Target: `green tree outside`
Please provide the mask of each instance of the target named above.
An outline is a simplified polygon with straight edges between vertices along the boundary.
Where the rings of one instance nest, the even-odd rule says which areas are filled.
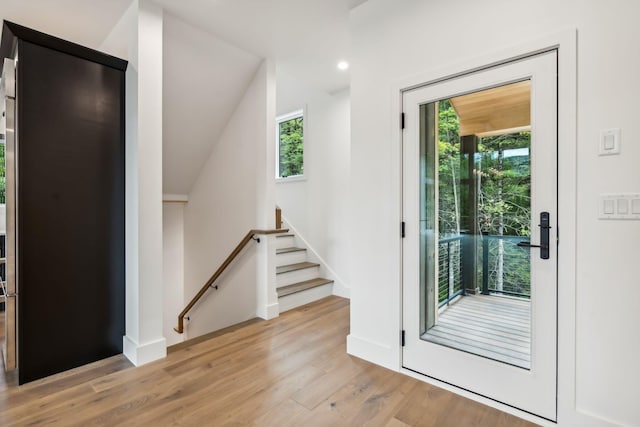
[[[303,156],[303,117],[299,117],[284,121],[279,123],[279,177],[287,177],[291,176],[302,175],[304,171]]]
[[[478,197],[477,215],[478,229],[485,234],[501,236],[521,236],[525,238],[531,235],[530,225],[531,221],[530,203],[531,199],[530,162],[529,150],[531,137],[530,132],[520,132],[479,139],[473,172],[476,177]],[[449,100],[438,101],[438,212],[439,234],[441,238],[460,234],[461,202],[461,165],[459,119]],[[500,290],[504,289],[527,295],[529,294],[530,270],[527,252],[516,246],[514,239],[492,239],[489,248],[490,287]],[[478,259],[478,265],[482,266],[482,259]]]

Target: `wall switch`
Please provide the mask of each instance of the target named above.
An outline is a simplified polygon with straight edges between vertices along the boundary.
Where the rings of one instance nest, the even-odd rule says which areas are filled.
[[[602,156],[609,155],[620,154],[621,136],[621,132],[620,128],[614,128],[610,129],[600,130],[599,147],[599,155]]]
[[[617,213],[623,215],[625,215],[629,213],[629,200],[628,200],[624,198],[619,198],[617,201]]]
[[[615,204],[613,199],[604,199],[603,202],[603,213],[607,215],[613,215],[615,212]]]
[[[611,194],[601,194],[599,200],[599,218],[605,220],[640,220],[640,194],[635,193],[631,194],[624,193],[624,194],[613,193]]]

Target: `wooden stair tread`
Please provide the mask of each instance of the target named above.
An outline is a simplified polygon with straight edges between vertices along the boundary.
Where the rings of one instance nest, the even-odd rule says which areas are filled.
[[[284,248],[276,249],[276,254],[282,254],[296,252],[302,251],[306,251],[306,248],[294,247],[287,247],[289,248]]]
[[[304,281],[281,287],[277,289],[278,298],[302,291],[334,282],[332,280],[321,278],[316,278],[314,279]]]
[[[299,262],[301,263],[297,263],[285,265],[277,267],[276,268],[276,273],[279,274],[285,273],[298,270],[315,267],[319,267],[321,265],[317,263],[307,262]]]

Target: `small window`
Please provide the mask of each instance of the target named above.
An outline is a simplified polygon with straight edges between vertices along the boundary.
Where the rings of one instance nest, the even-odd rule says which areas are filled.
[[[303,111],[299,110],[279,117],[276,120],[277,133],[276,140],[277,153],[276,154],[276,178],[282,179],[292,177],[300,177],[304,175],[303,124]]]

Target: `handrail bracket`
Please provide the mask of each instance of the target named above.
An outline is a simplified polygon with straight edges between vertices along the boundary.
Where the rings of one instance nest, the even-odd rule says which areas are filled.
[[[218,289],[218,285],[213,284],[231,263],[240,253],[250,240],[254,240],[260,243],[260,238],[254,235],[264,235],[279,234],[288,232],[288,229],[279,229],[265,230],[251,229],[245,236],[236,247],[204,285],[196,295],[187,305],[178,316],[178,326],[173,328],[176,332],[182,334],[184,331],[184,319],[186,315],[207,291],[210,288]]]

